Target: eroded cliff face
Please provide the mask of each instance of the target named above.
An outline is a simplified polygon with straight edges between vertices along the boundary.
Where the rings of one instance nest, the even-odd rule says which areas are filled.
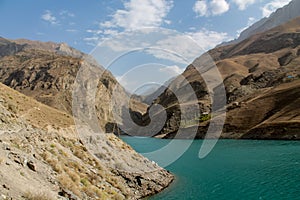
[[[297,95],[288,95],[297,90],[298,80],[300,77],[300,19],[296,18],[282,25],[263,33],[255,35],[235,45],[231,45],[223,47],[219,47],[209,51],[209,55],[213,58],[218,69],[223,79],[223,83],[225,88],[227,105],[227,116],[222,136],[224,138],[244,138],[267,139],[299,139],[299,132],[300,128],[298,116],[299,107],[295,103],[297,100]],[[153,103],[150,107],[159,104],[163,105],[166,109],[168,114],[166,124],[156,136],[168,138],[176,137],[181,138],[190,138],[189,132],[191,128],[196,127],[198,130],[196,138],[203,138],[208,128],[210,123],[212,103],[209,91],[202,75],[196,69],[210,68],[209,64],[206,66],[202,56],[195,60],[186,70],[182,75],[188,80],[188,84],[182,84],[185,82],[176,79],[168,86],[180,94],[177,97],[168,89],[163,92]],[[178,98],[191,95],[184,92],[187,85],[191,85],[197,97],[197,102],[190,101],[190,105],[199,104],[201,116],[196,115],[193,111],[183,116],[188,116],[188,120],[181,120],[182,114],[179,109],[180,105]],[[180,126],[187,134],[176,135]],[[219,85],[213,90],[216,95],[222,87]],[[276,127],[281,127],[275,135]],[[282,118],[275,117],[280,113]],[[214,102],[218,105],[218,97]],[[286,109],[291,110],[288,112],[282,112]],[[286,95],[289,100],[285,100]],[[211,79],[215,78],[212,74]],[[189,105],[188,102],[183,105]],[[277,91],[281,91],[280,95]]]
[[[127,94],[111,74],[94,61],[89,56],[69,47],[65,44],[35,42],[26,40],[10,41],[6,40],[6,45],[0,45],[4,52],[9,52],[13,51],[11,54],[0,58],[0,81],[6,85],[26,95],[34,98],[40,102],[68,113],[72,115],[72,97],[74,89],[74,82],[78,73],[81,68],[92,70],[94,74],[87,72],[86,77],[83,84],[87,85],[92,83],[97,86],[97,91],[95,91],[95,101],[93,104],[97,112],[97,121],[104,132],[105,130],[105,125],[110,122],[114,122],[114,117],[112,113],[111,102],[112,96],[114,89],[118,93],[114,98],[124,98]],[[14,51],[14,46],[22,46],[22,50]],[[82,88],[84,91],[88,88]],[[93,77],[98,79],[93,79]]]

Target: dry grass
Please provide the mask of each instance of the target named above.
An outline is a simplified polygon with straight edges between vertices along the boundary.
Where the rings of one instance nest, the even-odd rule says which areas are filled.
[[[129,192],[118,183],[119,178],[112,174],[109,169],[105,168],[101,162],[88,152],[84,146],[78,142],[78,138],[73,135],[72,128],[64,129],[74,123],[72,117],[66,114],[39,103],[33,99],[25,96],[5,86],[0,84],[0,90],[5,92],[0,93],[0,98],[6,99],[4,107],[12,112],[17,112],[16,117],[21,117],[29,122],[36,130],[43,129],[44,131],[37,131],[34,136],[27,139],[11,139],[13,146],[23,151],[30,153],[33,146],[37,157],[40,161],[41,160],[51,168],[51,177],[58,181],[61,187],[71,191],[72,193],[80,198],[99,199],[125,199],[121,193],[126,194]],[[23,195],[24,198],[30,200],[49,200],[49,195],[33,191]],[[0,164],[6,161],[1,157],[0,158]],[[20,172],[20,176],[24,176],[24,172]],[[54,125],[58,128],[53,129]],[[114,144],[114,139],[111,139]],[[52,127],[48,127],[52,124]],[[61,126],[62,128],[58,130]]]
[[[61,174],[58,178],[59,183],[63,186],[62,187],[67,189],[74,193],[75,195],[81,198],[82,196],[81,192],[80,192],[81,190],[78,184],[77,184],[66,174]]]
[[[52,159],[54,160],[49,160],[47,161],[49,165],[51,165],[54,171],[60,174],[61,172],[62,174],[62,168],[60,163],[57,162],[59,161]]]
[[[51,198],[49,198],[49,195],[43,192],[37,193],[28,192],[22,196],[27,200],[54,200]]]
[[[72,142],[68,142],[67,147],[72,152],[69,156],[64,150],[64,145],[61,149],[58,143],[54,145],[53,143],[45,147],[45,151],[40,155],[52,168],[52,169],[58,173],[58,181],[62,187],[67,189],[79,197],[87,196],[93,199],[123,199],[125,198],[116,191],[118,190],[122,192],[122,193],[126,193],[126,189],[122,186],[118,184],[118,179],[111,174],[107,174],[104,169],[100,162],[88,153],[87,149],[80,145],[76,145]],[[107,182],[113,186],[114,188],[101,185],[98,184],[103,181]],[[92,173],[87,166],[93,166],[95,169]],[[62,139],[58,139],[63,143],[62,145],[66,144],[66,140]],[[79,159],[84,162],[75,161]],[[105,188],[103,191],[103,187]]]
[[[3,84],[0,84],[0,88],[1,92],[0,96],[7,100],[6,106],[8,110],[14,113],[18,113],[18,115],[25,119],[32,125],[35,127],[39,127],[44,129],[47,125],[52,124],[62,128],[68,127],[74,124],[73,118],[69,115],[65,113],[45,105],[38,102],[34,99],[26,96],[8,87]]]
[[[70,169],[68,168],[63,169],[65,170],[65,171],[72,180],[74,183],[79,183],[80,181],[80,175],[79,177],[78,173],[76,173]]]
[[[51,166],[53,170],[60,174],[61,172],[62,174],[62,169],[61,162],[57,162],[59,161],[53,157],[49,152],[45,152],[41,154],[41,157]]]

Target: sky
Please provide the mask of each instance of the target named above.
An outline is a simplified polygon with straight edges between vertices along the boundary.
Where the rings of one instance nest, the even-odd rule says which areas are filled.
[[[190,46],[194,46],[194,42],[198,44],[202,50],[206,51],[225,41],[231,40],[237,37],[241,31],[262,18],[268,16],[278,8],[287,4],[292,0],[109,0],[105,1],[99,0],[25,0],[0,0],[0,16],[1,31],[0,36],[10,39],[16,39],[23,38],[32,40],[51,41],[59,43],[64,42],[81,51],[93,54],[103,66],[110,65],[110,71],[122,82],[123,76],[123,85],[129,84],[127,79],[132,79],[132,76],[124,77],[134,69],[147,66],[151,63],[156,63],[155,67],[164,77],[164,81],[182,72],[187,65],[194,58],[201,55],[201,50],[192,52]],[[180,62],[174,54],[185,55],[189,54],[191,58],[186,58],[186,62]],[[165,51],[157,50],[164,48],[173,53],[168,55]],[[144,48],[143,52],[136,51],[132,53],[135,48]],[[138,31],[152,27],[153,31]],[[111,60],[105,61],[104,54],[109,56]],[[145,50],[151,46],[158,49]],[[151,45],[146,44],[150,37]],[[185,42],[191,38],[193,42]],[[158,36],[158,30],[163,33]],[[100,48],[96,45],[103,44]],[[119,59],[113,59],[112,55]],[[140,64],[137,60],[143,60]],[[164,65],[164,69],[158,67]],[[124,65],[121,70],[120,65]],[[120,56],[124,54],[128,56]],[[132,73],[136,76],[140,75]]]

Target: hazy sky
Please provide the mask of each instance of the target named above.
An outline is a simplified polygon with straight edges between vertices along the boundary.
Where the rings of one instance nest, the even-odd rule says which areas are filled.
[[[260,19],[269,15],[278,8],[284,6],[292,0],[174,0],[109,0],[105,1],[97,0],[0,0],[0,16],[1,32],[0,36],[11,39],[24,38],[34,40],[64,42],[86,53],[90,53],[96,45],[110,38],[114,38],[124,31],[131,32],[147,27],[167,29],[177,31],[180,36],[170,32],[172,37],[165,35],[159,38],[164,41],[158,41],[155,34],[145,37],[138,34],[126,35],[119,38],[119,44],[113,43],[107,44],[105,49],[101,49],[96,57],[100,55],[99,60],[104,66],[104,53],[119,56],[129,50],[128,45],[132,48],[141,46],[147,48],[147,41],[151,36],[156,46],[165,48],[181,55],[189,55],[187,62],[179,62],[174,57],[158,51],[153,53],[153,49],[142,55],[130,55],[116,62],[114,66],[110,66],[110,71],[120,79],[137,65],[136,61],[148,59],[147,66],[151,62],[160,64],[155,68],[162,73],[167,73],[164,81],[183,71],[188,63],[202,53],[196,49],[192,49],[193,44],[186,43],[183,35],[192,38],[202,49],[207,50],[222,42],[236,38],[242,30]],[[160,68],[161,64],[165,65],[164,69]],[[122,85],[126,85],[125,77]],[[140,38],[136,40],[133,36]],[[122,63],[122,70],[119,63]],[[145,63],[137,63],[140,65]]]

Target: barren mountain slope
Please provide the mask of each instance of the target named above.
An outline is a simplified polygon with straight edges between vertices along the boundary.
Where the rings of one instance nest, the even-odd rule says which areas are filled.
[[[256,119],[249,119],[245,116],[246,120],[242,120],[238,127],[233,128],[235,132],[239,132],[244,133],[257,126],[265,120],[265,114],[259,111],[260,106],[255,107],[256,103],[252,106],[239,111],[245,98],[255,98],[262,95],[266,95],[269,90],[279,88],[282,84],[289,83],[284,87],[291,87],[291,91],[293,84],[300,76],[300,18],[296,18],[283,25],[274,28],[266,32],[255,35],[237,44],[214,49],[209,52],[220,72],[222,76],[226,92],[228,106],[235,111],[228,112],[227,125],[235,124],[234,119],[243,118],[243,112],[255,113],[262,117],[253,117]],[[193,88],[198,98],[198,103],[201,109],[201,114],[211,111],[211,104],[205,82],[196,69],[210,68],[205,59],[208,54],[205,54],[196,59],[194,63],[188,67],[183,74],[182,74]],[[165,126],[158,135],[163,135],[166,137],[173,137],[180,125],[180,111],[178,102],[175,96],[168,88],[154,102],[162,105],[167,108],[168,118]],[[198,122],[195,122],[195,114],[191,114],[190,119],[186,124],[181,125],[187,128],[200,125],[197,137],[203,138],[208,126],[209,115],[201,119],[197,117]],[[282,136],[268,134],[268,125],[272,125],[266,121],[265,125],[260,127],[262,133],[261,138],[281,138],[297,139],[298,137],[290,137],[292,132],[281,132]],[[188,85],[177,78],[168,86],[183,96],[191,96],[184,92]],[[266,110],[266,113],[272,112],[273,109],[281,109],[280,103],[274,108],[267,103],[261,107]],[[242,135],[232,135],[226,134],[232,131],[230,126],[225,127],[223,137],[239,137]],[[290,102],[290,107],[296,110],[300,108]],[[279,98],[273,93],[268,93],[274,99]],[[214,92],[221,88],[217,87]],[[292,97],[295,101],[297,96]],[[238,116],[234,114],[241,112]],[[281,111],[284,117],[285,112]],[[298,123],[293,123],[297,127]],[[252,138],[248,134],[247,138]],[[189,137],[182,135],[183,138]],[[277,119],[274,118],[274,124]],[[283,97],[286,94],[282,93]]]
[[[300,80],[296,80],[289,83],[285,83],[278,86],[261,90],[260,94],[256,94],[240,98],[240,105],[237,107],[231,107],[229,106],[227,114],[227,120],[225,126],[225,133],[223,137],[230,137],[230,133],[234,135],[233,137],[238,137],[250,139],[300,139],[300,106],[299,102],[300,88]]]
[[[72,95],[74,83],[77,74],[81,68],[92,69],[93,73],[86,74],[85,83],[80,83],[85,87],[90,84],[94,83],[98,88],[96,92],[95,103],[95,107],[100,127],[104,130],[106,124],[114,121],[110,106],[113,90],[118,90],[117,98],[124,98],[127,94],[111,74],[110,72],[106,71],[99,65],[86,55],[64,44],[46,43],[35,41],[23,40],[11,41],[3,39],[6,45],[0,45],[1,52],[11,52],[10,54],[0,57],[0,81],[6,85],[21,92],[26,95],[34,98],[40,102],[68,113],[72,115]],[[96,74],[100,76],[95,80],[91,80]],[[14,51],[19,44],[22,48]]]
[[[152,194],[156,193],[166,187],[173,179],[172,175],[135,152],[133,149],[112,134],[102,134],[101,140],[97,148],[98,152],[94,155],[84,146],[76,131],[72,117],[68,114],[47,106],[8,87],[0,83],[0,105],[1,109],[0,116],[0,178],[1,182],[0,193],[8,198],[19,199],[62,199],[63,196],[69,199],[135,199]]]

